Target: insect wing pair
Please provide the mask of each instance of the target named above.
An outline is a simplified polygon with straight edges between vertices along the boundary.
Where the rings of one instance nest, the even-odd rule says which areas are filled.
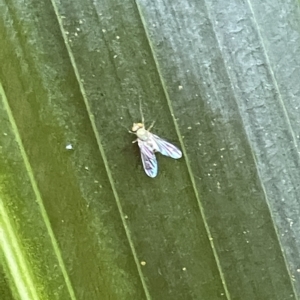
[[[168,156],[175,159],[178,159],[182,157],[182,152],[176,147],[170,143],[153,134],[148,130],[145,129],[143,123],[137,123],[139,124],[134,124],[132,130],[137,135],[137,139],[138,145],[140,149],[142,162],[143,163],[143,167],[147,175],[152,178],[156,177],[158,170],[158,165],[156,157],[154,152],[159,152],[163,155]],[[137,129],[136,125],[139,125],[139,128]]]

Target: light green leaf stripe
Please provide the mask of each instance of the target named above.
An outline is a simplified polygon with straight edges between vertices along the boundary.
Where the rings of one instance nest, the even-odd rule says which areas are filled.
[[[62,258],[61,253],[52,229],[36,182],[28,159],[20,137],[18,131],[18,129],[15,122],[6,97],[5,92],[1,84],[0,85],[0,93],[3,105],[6,111],[10,123],[20,150],[32,188],[36,197],[36,202],[38,203],[48,234],[50,238],[62,273],[71,299],[76,299],[74,291],[72,286]],[[1,245],[7,261],[11,263],[11,258],[8,254],[11,247],[14,252],[19,258],[20,262],[18,263],[19,269],[22,273],[23,281],[27,284],[30,291],[30,295],[33,300],[40,299],[34,290],[34,283],[31,279],[29,268],[26,265],[25,260],[21,253],[22,253],[21,247],[17,244],[17,239],[13,233],[12,227],[8,225],[8,218],[2,203],[1,211],[2,219],[6,220],[5,224],[10,237],[6,236],[3,229],[3,236],[2,241],[6,242]],[[25,289],[24,288],[20,289],[19,276],[13,277],[15,281],[15,284],[21,292]],[[15,271],[16,269],[10,266],[10,269]],[[18,273],[14,272],[13,276]],[[12,246],[9,246],[10,242]],[[16,263],[12,264],[16,266]]]
[[[63,27],[62,20],[60,17],[56,3],[52,1],[53,6],[58,20],[62,35],[65,41],[66,46],[78,83],[84,101],[90,118],[91,123],[97,142],[106,170],[112,189],[120,215],[129,244],[133,255],[134,261],[135,261],[140,279],[143,286],[146,298],[150,300],[151,298],[150,294],[147,287],[144,276],[142,272],[141,268],[135,248],[131,237],[130,232],[126,224],[125,215],[122,208],[118,193],[115,187],[114,182],[111,171],[109,167],[108,163],[99,133],[95,123],[94,117],[88,101],[84,87],[82,83],[75,59],[71,48],[68,41],[65,31]]]
[[[35,288],[34,281],[30,273],[30,269],[23,254],[24,253],[16,235],[7,212],[5,208],[3,199],[0,199],[0,243],[2,251],[11,275],[14,280],[15,287],[20,299],[25,300],[36,300],[40,299]]]
[[[197,188],[194,175],[188,155],[188,154],[185,148],[185,144],[181,135],[179,127],[177,122],[175,118],[174,112],[172,107],[172,103],[161,71],[159,63],[155,54],[155,50],[152,43],[151,39],[147,30],[148,27],[145,20],[144,21],[142,10],[140,6],[137,1],[137,8],[138,8],[145,31],[145,33],[148,39],[149,43],[158,72],[159,76],[166,98],[170,112],[177,134],[179,140],[181,145],[190,178],[195,195],[203,221],[209,240],[213,254],[215,258],[218,269],[225,293],[228,300],[231,300],[230,294],[227,287],[225,278],[223,273],[222,268],[218,254],[214,245],[213,238],[208,223],[207,223],[203,205],[201,204],[201,200]]]

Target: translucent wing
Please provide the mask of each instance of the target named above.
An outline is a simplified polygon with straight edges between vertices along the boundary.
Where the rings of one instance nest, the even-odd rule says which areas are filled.
[[[175,146],[163,139],[153,134],[152,135],[152,136],[159,149],[159,152],[164,155],[176,159],[178,159],[182,157],[182,152]]]
[[[148,145],[145,141],[142,141],[138,139],[138,144],[140,149],[143,166],[146,173],[149,177],[156,177],[158,170],[158,166],[156,158],[155,153],[152,148],[152,147]]]

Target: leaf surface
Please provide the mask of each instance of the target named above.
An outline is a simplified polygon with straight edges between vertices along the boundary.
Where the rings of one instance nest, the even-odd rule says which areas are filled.
[[[0,136],[0,227],[3,268],[7,278],[0,282],[0,288],[8,292],[7,281],[15,299],[144,299],[297,299],[300,290],[298,273],[299,241],[299,143],[298,98],[299,58],[299,3],[294,1],[283,2],[195,1],[86,1],[10,2],[1,0],[0,39],[5,46],[0,53]],[[155,179],[148,178],[143,171],[138,148],[125,128],[130,129],[132,123],[141,121],[140,101],[147,126],[156,121],[153,132],[180,147],[184,158],[175,160],[158,155],[159,173]]]

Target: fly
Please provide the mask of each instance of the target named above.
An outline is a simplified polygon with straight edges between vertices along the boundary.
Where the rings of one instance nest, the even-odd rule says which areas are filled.
[[[159,152],[163,155],[171,157],[171,158],[178,159],[182,157],[182,152],[175,146],[165,140],[150,132],[154,124],[154,121],[148,129],[145,128],[143,115],[141,110],[142,119],[142,123],[133,123],[132,129],[131,133],[134,133],[137,137],[137,139],[133,141],[133,143],[137,142],[140,149],[143,167],[147,175],[152,178],[156,177],[158,170],[158,165],[155,153]]]

